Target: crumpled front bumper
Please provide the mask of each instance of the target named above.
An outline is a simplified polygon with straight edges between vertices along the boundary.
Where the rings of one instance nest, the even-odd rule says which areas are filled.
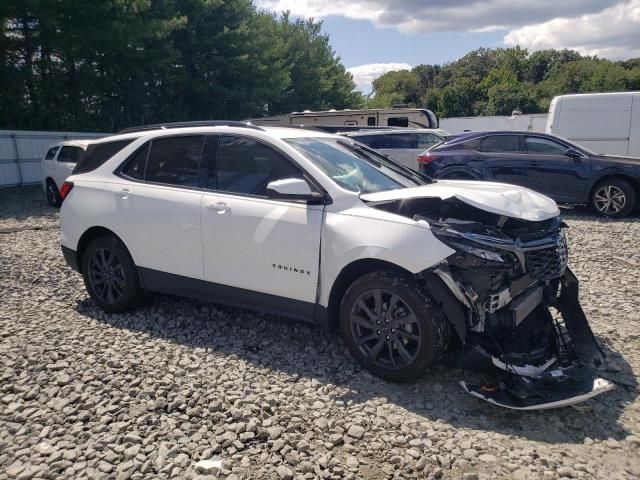
[[[603,364],[605,354],[596,341],[578,300],[578,280],[568,267],[561,280],[560,294],[550,306],[556,308],[562,316],[566,330],[571,340],[572,359],[570,364],[559,367],[554,363],[545,370],[532,375],[524,376],[499,370],[496,383],[480,385],[471,385],[461,381],[461,386],[467,393],[496,405],[512,409],[525,410],[552,409],[582,402],[614,388],[612,383],[597,376],[597,368]]]

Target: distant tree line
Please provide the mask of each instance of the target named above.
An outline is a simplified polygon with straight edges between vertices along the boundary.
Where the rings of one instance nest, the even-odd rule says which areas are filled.
[[[4,0],[0,5],[2,32],[0,36],[0,128],[97,131],[114,131],[126,126],[158,122],[203,119],[241,119],[260,114],[275,114],[305,109],[352,108],[362,106],[362,94],[355,92],[352,78],[333,51],[319,22],[299,20],[257,11],[250,0],[91,0]]]
[[[456,61],[443,65],[419,65],[410,70],[388,72],[373,81],[373,94],[368,103],[368,107],[387,107],[400,103],[429,108],[441,117],[488,115],[510,115],[515,109],[525,113],[548,112],[550,101],[556,94],[640,90],[640,58],[615,62],[595,57],[582,56],[578,52],[569,50],[543,50],[529,54],[526,49],[516,48],[479,49],[471,52]]]

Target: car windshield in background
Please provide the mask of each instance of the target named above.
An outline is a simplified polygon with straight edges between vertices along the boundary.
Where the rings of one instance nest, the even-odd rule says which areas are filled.
[[[292,138],[284,140],[288,143],[311,161],[335,182],[342,187],[353,192],[368,193],[415,186],[421,183],[404,172],[386,166],[383,160],[377,161],[373,155],[369,155],[364,150],[350,146],[339,139],[331,138]]]

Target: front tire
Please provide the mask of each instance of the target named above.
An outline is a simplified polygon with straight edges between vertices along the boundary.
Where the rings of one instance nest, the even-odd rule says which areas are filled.
[[[340,323],[342,336],[352,356],[365,368],[373,374],[386,380],[399,382],[416,380],[422,376],[427,369],[439,361],[447,348],[450,335],[449,323],[434,301],[420,284],[410,275],[392,271],[379,271],[362,276],[350,286],[342,300],[340,311]]]
[[[46,182],[46,193],[47,201],[50,206],[58,208],[62,205],[62,199],[58,189],[54,181],[49,178]]]
[[[617,218],[623,217],[631,213],[636,206],[637,195],[632,185],[628,182],[622,179],[610,178],[600,182],[595,186],[591,195],[590,203],[593,209],[597,214],[608,217]]]
[[[83,253],[82,264],[82,271],[86,289],[94,303],[107,312],[118,313],[132,309],[139,303],[142,293],[136,267],[128,251],[122,242],[113,235],[99,237],[91,241]]]

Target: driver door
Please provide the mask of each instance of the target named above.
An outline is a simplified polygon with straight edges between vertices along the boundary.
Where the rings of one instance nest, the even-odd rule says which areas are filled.
[[[526,155],[525,166],[528,186],[533,189],[552,198],[557,202],[580,203],[584,201],[589,183],[590,174],[589,169],[589,159],[583,156],[575,157],[567,156],[566,152],[569,147],[548,138],[527,135],[525,139]]]
[[[324,205],[309,205],[302,201],[268,199],[265,186],[271,181],[292,178],[304,178],[303,172],[288,158],[271,147],[255,139],[238,135],[221,135],[216,153],[211,161],[201,208],[202,239],[204,259],[204,279],[212,284],[214,296],[229,303],[249,307],[259,307],[264,310],[300,318],[309,318],[313,316],[318,278],[321,229]]]

